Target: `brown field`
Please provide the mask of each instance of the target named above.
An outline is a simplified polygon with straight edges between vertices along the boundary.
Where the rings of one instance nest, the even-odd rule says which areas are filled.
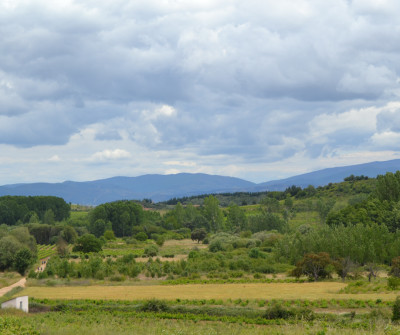
[[[209,284],[205,285],[195,284],[184,285],[114,286],[95,286],[73,287],[29,287],[22,293],[37,298],[62,299],[82,299],[139,300],[156,298],[157,299],[173,300],[178,298],[183,299],[221,299],[225,300],[230,299],[299,299],[306,300],[329,299],[343,299],[374,300],[379,299],[386,300],[394,300],[396,297],[396,293],[376,293],[354,294],[339,294],[338,291],[347,285],[339,282],[320,282],[316,283],[279,283],[261,284],[257,283],[241,284]]]

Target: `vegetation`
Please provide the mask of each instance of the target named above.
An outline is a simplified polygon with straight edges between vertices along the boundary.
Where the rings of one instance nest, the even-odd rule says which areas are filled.
[[[53,197],[0,197],[0,271],[16,271],[22,275],[29,272],[28,287],[23,293],[34,297],[31,307],[49,320],[57,318],[61,323],[70,318],[87,318],[86,329],[110,329],[107,333],[115,333],[104,323],[107,319],[120,333],[128,333],[126,319],[144,322],[157,319],[155,326],[163,324],[167,330],[175,329],[167,320],[178,320],[194,331],[207,331],[207,325],[195,327],[193,321],[219,322],[236,326],[223,328],[233,332],[250,330],[249,325],[258,325],[264,331],[289,332],[297,328],[302,333],[354,333],[358,330],[390,333],[399,330],[397,323],[399,311],[397,295],[400,283],[400,171],[373,178],[362,176],[348,176],[343,182],[316,188],[291,186],[282,192],[242,193],[214,195],[177,199],[154,205],[149,199],[141,201],[117,201],[92,208],[68,205],[61,199]],[[54,333],[56,323],[45,328],[36,316],[18,319],[11,313],[0,313],[0,332]],[[12,280],[3,273],[3,286],[19,278],[14,272]],[[46,266],[36,268],[35,261],[49,257]],[[65,333],[77,331],[72,324]]]

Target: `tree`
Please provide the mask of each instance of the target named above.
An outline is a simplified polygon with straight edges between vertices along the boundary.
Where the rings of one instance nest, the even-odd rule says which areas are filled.
[[[90,224],[90,232],[98,238],[98,237],[103,236],[107,228],[107,225],[104,219],[98,219]]]
[[[76,244],[73,249],[73,251],[80,251],[84,253],[94,252],[98,252],[102,250],[102,246],[101,241],[91,234],[86,234],[78,238],[78,239]]]
[[[23,247],[21,244],[15,237],[11,236],[6,236],[1,239],[0,240],[0,270],[4,270],[12,267],[16,253]]]
[[[24,275],[26,270],[33,262],[35,258],[32,253],[28,248],[25,247],[21,249],[15,254],[14,265],[14,267],[17,271],[19,273],[23,276]]]
[[[222,228],[223,220],[223,215],[221,210],[219,207],[219,200],[215,197],[211,195],[210,196],[205,198],[204,201],[204,216],[208,221],[210,225],[210,230],[214,232],[218,231]]]
[[[43,222],[44,224],[53,225],[55,222],[55,217],[54,213],[52,209],[48,209],[44,214],[43,218]]]
[[[378,273],[380,269],[378,265],[374,262],[371,262],[365,265],[365,269],[368,273],[368,279],[370,283],[372,278],[376,278]]]
[[[78,236],[75,230],[72,226],[66,225],[61,234],[61,236],[65,241],[66,242],[72,244],[76,241]]]
[[[242,230],[247,226],[247,222],[245,213],[243,209],[241,209],[238,205],[234,204],[230,204],[229,208],[228,209],[227,222],[227,226],[232,230],[238,230],[238,231]]]
[[[348,275],[350,271],[352,271],[355,267],[355,263],[347,256],[348,257],[338,259],[334,264],[336,270],[338,274],[342,279],[344,282],[345,280],[345,279]]]
[[[383,201],[385,200],[392,201],[396,202],[400,200],[400,170],[395,173],[396,174],[389,172],[384,175],[379,175],[377,178],[376,194],[379,200]]]
[[[69,252],[68,245],[66,241],[61,237],[59,237],[56,246],[57,244],[57,251],[58,255],[62,256],[66,256]]]
[[[329,199],[325,201],[321,199],[320,198],[317,202],[316,207],[317,210],[321,220],[321,222],[324,222],[332,208],[333,208],[335,204],[335,200],[333,199]]]
[[[400,256],[393,258],[392,260],[390,274],[396,277],[400,277]]]
[[[203,228],[202,228],[194,230],[191,234],[191,238],[193,241],[197,240],[199,244],[201,240],[202,241],[206,238],[207,234],[206,230]]]
[[[324,252],[318,253],[309,253],[304,255],[303,259],[296,264],[296,268],[291,272],[295,277],[299,277],[304,274],[316,281],[320,278],[327,278],[330,274],[330,270],[328,266],[332,265],[332,261],[328,253]]]

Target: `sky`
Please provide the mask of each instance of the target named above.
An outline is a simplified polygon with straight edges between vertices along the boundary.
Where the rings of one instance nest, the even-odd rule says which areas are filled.
[[[137,176],[145,174],[204,173],[237,177],[256,182],[265,182],[325,168],[400,158],[400,2],[396,0],[155,0],[0,0],[0,185],[30,182],[86,181],[119,176]]]

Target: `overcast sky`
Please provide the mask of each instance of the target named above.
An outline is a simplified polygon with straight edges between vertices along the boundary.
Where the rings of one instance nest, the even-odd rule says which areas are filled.
[[[0,0],[0,184],[43,181],[48,182],[93,180],[115,176],[135,176],[151,173],[199,172],[240,177],[257,183],[329,167],[400,158],[400,0],[158,0]]]

